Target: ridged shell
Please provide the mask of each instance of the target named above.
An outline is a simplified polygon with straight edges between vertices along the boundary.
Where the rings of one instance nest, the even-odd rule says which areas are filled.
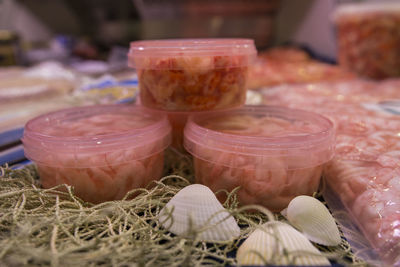
[[[171,232],[177,235],[187,235],[189,230],[199,231],[198,239],[204,241],[224,241],[236,239],[240,234],[240,228],[235,220],[227,210],[223,207],[214,194],[208,187],[198,184],[194,184],[186,187],[179,191],[166,205],[160,212],[159,216],[159,220],[162,225]]]
[[[335,246],[341,244],[341,239],[338,227],[337,226],[333,217],[325,205],[315,198],[308,196],[298,196],[291,201],[288,206],[286,212],[286,217],[290,223],[302,232],[310,240],[316,243],[328,246]]]
[[[291,226],[281,222],[269,222],[264,224],[261,229],[256,229],[245,241],[238,249],[236,257],[238,264],[243,265],[250,265],[254,266],[270,264],[274,265],[321,266],[330,266],[328,259],[321,254],[317,248],[315,248],[307,238]]]

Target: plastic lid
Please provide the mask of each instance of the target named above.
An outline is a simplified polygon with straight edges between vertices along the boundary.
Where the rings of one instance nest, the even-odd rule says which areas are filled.
[[[229,153],[236,155],[255,157],[273,157],[297,159],[304,159],[287,168],[304,168],[318,165],[324,163],[332,158],[334,153],[335,130],[332,122],[327,118],[308,111],[271,106],[246,106],[239,109],[222,112],[216,112],[191,116],[185,128],[185,136],[184,145],[188,152],[197,157],[207,160],[201,153],[206,149],[212,150],[216,153]],[[228,157],[218,159],[218,164],[232,166],[236,163]]]
[[[220,56],[234,57],[234,60],[228,61],[224,67],[236,67],[249,65],[255,58],[257,53],[253,39],[216,38],[214,39],[180,39],[158,40],[139,41],[131,42],[130,46],[130,50],[128,54],[128,63],[130,67],[140,69],[180,69],[180,66],[176,66],[172,63],[164,60],[179,59],[196,59],[188,62],[195,69],[197,64],[203,64],[206,62],[197,62],[202,58],[206,58]],[[160,60],[165,61],[160,64]]]
[[[166,116],[159,113],[146,111],[137,106],[117,105],[100,105],[65,109],[40,116],[29,121],[25,126],[23,140],[25,154],[28,158],[34,161],[42,161],[46,157],[46,153],[91,153],[95,154],[114,151],[139,148],[151,144],[151,148],[145,152],[137,153],[131,159],[137,159],[144,158],[161,151],[167,147],[170,143],[170,135],[171,129]]]
[[[373,13],[400,13],[400,1],[379,1],[375,2],[357,3],[345,4],[340,4],[333,14],[333,19],[336,20],[343,16],[347,16],[360,15],[366,14],[367,15]]]

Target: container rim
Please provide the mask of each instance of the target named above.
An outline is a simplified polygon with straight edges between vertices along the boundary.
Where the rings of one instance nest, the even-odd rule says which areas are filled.
[[[158,59],[180,58],[203,57],[216,57],[220,56],[235,57],[240,57],[239,63],[236,63],[232,66],[247,66],[255,60],[257,53],[253,39],[237,38],[210,38],[208,39],[177,39],[149,40],[135,41],[130,43],[130,48],[128,54],[128,65],[133,68],[144,69],[151,69]],[[170,66],[159,67],[158,65],[157,69],[174,69]]]
[[[335,131],[333,122],[325,117],[315,113],[298,109],[291,109],[275,106],[245,106],[235,110],[192,115],[189,118],[184,131],[184,145],[188,152],[196,156],[196,152],[193,147],[197,145],[222,152],[232,152],[245,155],[254,156],[273,156],[278,155],[282,156],[282,151],[285,151],[285,156],[296,155],[301,151],[321,151],[329,149],[334,144],[335,136]],[[321,129],[319,132],[297,136],[268,137],[252,136],[245,136],[232,134],[228,134],[202,127],[198,123],[206,119],[215,118],[221,116],[231,115],[233,114],[242,114],[267,115],[292,120],[308,121],[320,125]]]
[[[185,39],[168,39],[146,40],[134,41],[130,43],[130,53],[145,54],[153,52],[158,52],[167,55],[171,52],[179,52],[212,51],[224,51],[227,49],[235,49],[236,52],[242,51],[242,53],[247,54],[252,54],[255,50],[254,41],[253,39],[239,38],[209,38]]]
[[[69,152],[73,148],[79,148],[79,151],[90,151],[97,148],[99,152],[107,151],[112,147],[124,144],[124,147],[131,147],[140,146],[146,143],[150,143],[165,138],[170,134],[171,128],[168,122],[166,115],[156,112],[144,111],[140,106],[116,105],[99,105],[69,108],[56,111],[41,115],[32,119],[26,123],[22,140],[24,146],[34,149],[57,149],[57,153]],[[115,113],[120,112],[132,112],[136,114],[142,114],[153,118],[157,118],[156,122],[141,128],[136,128],[117,133],[82,137],[80,136],[54,136],[46,134],[36,130],[38,125],[53,120],[57,121],[70,120],[102,114],[105,112]]]
[[[395,13],[400,14],[400,2],[396,1],[379,1],[377,2],[355,3],[349,3],[341,4],[332,12],[332,18],[335,22],[343,16],[364,15],[379,13]]]

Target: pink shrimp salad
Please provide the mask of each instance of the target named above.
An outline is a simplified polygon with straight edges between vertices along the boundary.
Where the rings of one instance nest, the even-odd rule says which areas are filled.
[[[335,122],[337,130],[336,153],[334,160],[328,163],[324,175],[328,184],[340,198],[355,222],[378,253],[385,264],[392,266],[400,266],[400,115],[399,102],[389,100],[398,98],[400,79],[378,83],[358,81],[345,83],[323,84],[311,84],[303,86],[284,86],[264,92],[266,103],[271,103],[294,107],[305,107],[331,117]]]
[[[215,192],[222,189],[230,191],[239,186],[238,197],[241,204],[260,204],[274,211],[279,211],[286,207],[292,198],[298,195],[310,195],[318,189],[323,165],[331,158],[333,151],[334,132],[330,121],[313,113],[283,109],[275,107],[262,107],[254,108],[246,107],[238,110],[202,116],[193,116],[189,121],[185,130],[185,147],[194,157],[196,182],[206,185]],[[219,200],[224,201],[225,195],[221,194]]]
[[[146,187],[151,181],[161,178],[163,166],[163,151],[170,142],[170,127],[165,117],[142,113],[138,107],[98,106],[63,110],[41,116],[28,122],[26,126],[23,141],[26,156],[34,161],[37,165],[41,183],[44,188],[50,188],[62,184],[72,185],[76,195],[86,201],[96,203],[123,198],[127,192],[133,189]]]
[[[129,54],[129,62],[131,66],[137,69],[139,82],[141,103],[148,108],[171,111],[193,111],[225,109],[244,105],[246,93],[246,85],[249,61],[255,55],[256,51],[252,40],[242,39],[183,39],[176,40],[140,41],[131,43],[131,50]]]
[[[245,102],[247,73],[247,67],[231,67],[236,64],[234,58],[217,56],[209,58],[193,58],[189,60],[176,58],[162,59],[155,65],[161,65],[166,64],[175,68],[180,68],[171,70],[161,69],[144,69],[138,71],[139,86],[141,91],[140,95],[142,103],[149,108],[171,110],[180,110],[184,111],[199,110],[221,109],[235,107],[241,105]],[[194,69],[190,66],[203,66],[199,69]]]
[[[380,3],[349,4],[340,6],[335,13],[338,37],[337,43],[339,52],[338,55],[339,64],[345,68],[355,72],[362,76],[377,79],[382,79],[390,77],[400,77],[400,31],[398,30],[400,26],[400,4],[393,2],[389,3]]]

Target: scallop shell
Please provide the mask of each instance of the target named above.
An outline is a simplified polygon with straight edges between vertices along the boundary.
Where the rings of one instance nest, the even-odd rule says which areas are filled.
[[[307,238],[291,226],[281,222],[269,222],[253,232],[238,249],[236,257],[238,264],[243,265],[261,265],[263,266],[267,264],[280,265],[325,266],[330,266],[328,259],[321,254],[317,248],[315,248]]]
[[[335,246],[341,244],[341,239],[338,227],[337,226],[333,217],[325,205],[315,198],[308,196],[298,196],[291,201],[288,206],[286,212],[286,217],[291,224],[298,229],[310,240],[316,243],[328,246]]]
[[[194,184],[186,187],[179,191],[166,205],[160,212],[159,217],[159,221],[164,228],[177,235],[190,235],[191,231],[199,232],[197,238],[203,241],[224,241],[236,239],[240,234],[240,229],[237,223],[230,213],[223,207],[214,194],[208,187],[198,184]]]

